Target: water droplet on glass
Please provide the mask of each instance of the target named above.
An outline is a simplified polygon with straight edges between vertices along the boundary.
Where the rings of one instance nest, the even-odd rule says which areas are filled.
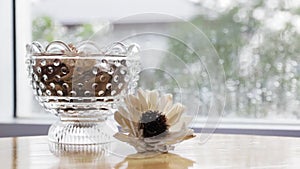
[[[74,59],[70,59],[69,62],[70,60],[69,64],[70,66],[74,66],[76,62],[76,60]]]
[[[46,60],[44,59],[42,60],[41,61],[41,66],[45,66],[46,64]]]
[[[124,80],[125,82],[129,82],[130,79],[128,75],[127,74],[124,78]]]
[[[269,96],[273,94],[273,92],[271,91],[267,91],[267,95],[269,95]]]
[[[58,90],[57,93],[59,96],[63,96],[63,92],[60,90]]]
[[[63,73],[64,75],[68,73],[68,71],[67,66],[66,68],[65,66],[61,68],[62,75]]]
[[[125,68],[121,68],[120,72],[123,76],[126,72]]]
[[[54,70],[53,67],[49,66],[47,69],[47,73],[50,74],[52,74]]]
[[[55,84],[54,83],[50,83],[50,87],[53,89],[55,89]]]
[[[247,93],[247,97],[249,98],[253,98],[253,94],[251,93]]]
[[[48,76],[45,74],[42,76],[44,81],[47,81],[48,80]]]
[[[112,89],[111,94],[113,97],[116,93],[116,91],[114,90],[113,91]]]
[[[50,90],[46,90],[46,94],[49,96],[51,96],[51,94],[52,94]]]
[[[37,90],[37,93],[40,97],[42,94],[42,90],[40,88]]]
[[[114,69],[111,67],[109,71],[107,72],[110,76],[111,75],[114,73]]]
[[[229,32],[230,31],[226,28],[224,28],[223,31],[224,34],[228,34]]]
[[[117,67],[121,66],[121,64],[119,60],[115,60],[117,61],[114,61],[115,66]]]
[[[256,83],[256,88],[261,88],[261,83],[257,82]]]
[[[119,90],[120,89],[123,87],[123,83],[119,83],[118,86]]]
[[[99,78],[99,79],[101,82],[105,82],[106,81],[106,77],[103,75],[102,74]]]
[[[93,74],[96,75],[98,74],[98,68],[96,67],[94,67],[92,71]]]
[[[78,83],[77,85],[80,89],[81,87],[82,89],[83,85],[82,83]]]
[[[114,77],[114,82],[118,82],[119,81],[119,77],[120,76],[116,75]]]
[[[261,89],[257,89],[256,92],[259,96],[260,95],[262,94],[262,90]]]
[[[276,65],[276,69],[279,71],[281,71],[283,68],[283,64],[281,63],[277,63]]]
[[[254,104],[258,103],[257,102],[257,100],[255,99],[251,99],[251,103]]]
[[[111,83],[109,83],[106,85],[106,89],[109,90],[111,89]]]
[[[70,91],[70,95],[74,97],[75,96],[77,95],[76,91]]]
[[[85,91],[84,94],[86,96],[90,96],[90,91]]]
[[[56,82],[59,82],[61,78],[61,76],[59,75],[55,75],[55,77],[54,77]]]
[[[279,87],[280,86],[280,82],[276,81],[275,80],[274,85],[275,87]]]
[[[63,83],[62,86],[64,89],[68,89],[69,87],[70,86],[66,83]]]
[[[36,86],[36,82],[32,81],[32,85],[33,89],[36,89],[37,85]]]
[[[126,65],[126,60],[121,60],[121,65],[127,66]]]
[[[36,65],[36,61],[35,60],[31,60],[31,65],[35,66]]]
[[[39,79],[37,75],[35,74],[33,74],[33,77],[35,81],[38,81]]]
[[[92,86],[93,89],[95,89],[99,86],[98,85],[97,83],[93,83]]]
[[[58,59],[54,59],[53,63],[55,67],[56,66],[59,66],[60,64],[60,60]]]
[[[41,67],[37,67],[36,69],[39,74],[43,71],[42,70]]]
[[[104,59],[102,60],[101,61],[100,66],[105,68],[106,66],[107,68],[108,61]]]
[[[40,81],[39,85],[41,89],[45,89],[45,85],[41,82]]]
[[[104,91],[100,90],[98,93],[99,96],[102,96],[104,93]]]

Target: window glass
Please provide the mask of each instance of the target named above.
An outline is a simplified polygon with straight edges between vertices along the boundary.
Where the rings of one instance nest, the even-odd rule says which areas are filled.
[[[135,0],[130,3],[116,0],[92,1],[94,0],[80,1],[36,0],[18,7],[23,8],[18,16],[19,26],[18,31],[29,35],[18,44],[20,61],[18,65],[25,70],[24,63],[24,45],[32,40],[36,40],[44,44],[50,41],[58,39],[74,43],[84,40],[91,39],[103,45],[116,40],[134,41],[140,44],[144,49],[141,54],[143,66],[154,67],[158,69],[147,69],[141,72],[140,86],[149,89],[157,89],[161,91],[173,93],[176,100],[185,103],[188,113],[202,117],[207,117],[216,104],[223,101],[225,105],[223,112],[220,106],[216,109],[218,115],[229,119],[238,118],[263,119],[298,119],[300,115],[299,87],[300,21],[300,2],[296,0],[275,0],[229,1],[193,0],[141,1]],[[20,116],[30,116],[46,114],[35,100],[29,87],[24,87],[27,85],[25,73],[19,74],[18,97],[26,100],[18,102]],[[210,55],[219,56],[211,59]],[[216,93],[221,88],[222,93]]]

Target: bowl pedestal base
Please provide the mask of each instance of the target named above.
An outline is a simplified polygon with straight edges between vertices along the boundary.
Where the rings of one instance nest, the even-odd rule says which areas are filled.
[[[56,155],[60,155],[74,153],[100,155],[104,155],[109,148],[109,143],[113,141],[113,134],[115,133],[114,129],[112,125],[108,125],[109,121],[100,119],[94,120],[83,118],[77,118],[76,120],[73,118],[61,118],[60,120],[51,125],[48,132],[49,146],[51,152]]]

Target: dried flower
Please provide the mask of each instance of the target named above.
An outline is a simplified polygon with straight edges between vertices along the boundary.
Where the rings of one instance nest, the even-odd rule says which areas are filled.
[[[171,94],[165,94],[160,97],[158,92],[156,90],[152,91],[145,91],[139,88],[137,96],[131,95],[127,95],[125,98],[125,106],[120,106],[115,114],[115,120],[121,125],[121,131],[115,134],[115,138],[133,145],[138,152],[146,152],[150,151],[161,152],[167,152],[175,148],[173,145],[187,139],[194,137],[193,130],[186,127],[187,119],[182,117],[184,110],[184,106],[179,103],[173,104],[173,99]]]

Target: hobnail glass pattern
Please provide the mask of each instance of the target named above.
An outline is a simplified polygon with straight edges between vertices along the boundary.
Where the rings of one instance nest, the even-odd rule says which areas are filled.
[[[61,147],[65,144],[64,150],[73,146],[73,150],[83,151],[82,145],[93,145],[102,144],[110,141],[112,133],[105,131],[102,122],[106,120],[108,116],[112,114],[117,105],[126,94],[134,92],[139,78],[140,64],[140,60],[138,55],[139,47],[135,44],[127,46],[121,43],[115,43],[103,49],[99,49],[95,43],[91,42],[82,42],[76,46],[59,41],[54,41],[45,47],[37,42],[27,45],[27,63],[29,76],[34,93],[38,101],[47,111],[51,112],[60,117],[60,121],[52,125],[49,130],[48,136],[51,143],[60,145],[53,145],[49,147]]]

